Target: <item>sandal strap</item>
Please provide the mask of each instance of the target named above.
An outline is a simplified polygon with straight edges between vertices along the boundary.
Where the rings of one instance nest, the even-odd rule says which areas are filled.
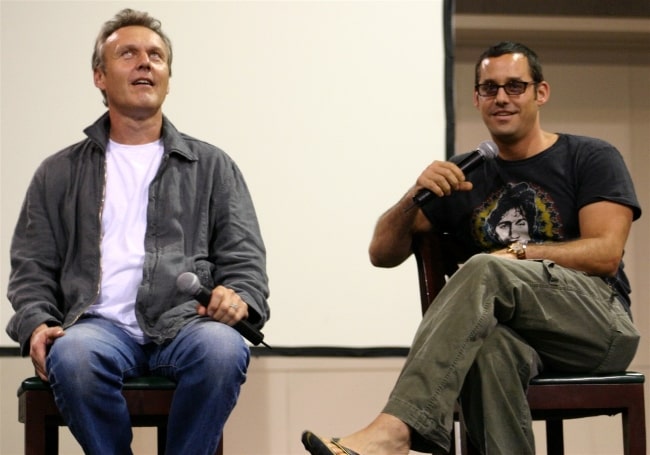
[[[349,455],[360,455],[350,449],[347,448],[339,443],[339,438],[333,438],[329,441],[339,449],[342,450],[344,454]]]

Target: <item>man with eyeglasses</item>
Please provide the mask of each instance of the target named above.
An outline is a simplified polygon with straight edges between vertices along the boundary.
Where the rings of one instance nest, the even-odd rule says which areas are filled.
[[[402,371],[384,409],[370,425],[343,438],[325,439],[307,431],[303,433],[303,444],[312,455],[354,454],[373,455],[406,455],[411,450],[426,452],[449,450],[455,402],[460,401],[471,440],[484,454],[535,454],[532,421],[525,394],[529,380],[543,370],[589,374],[625,371],[634,356],[640,339],[630,317],[629,285],[622,266],[623,251],[631,225],[642,214],[632,182],[621,155],[613,146],[599,139],[547,132],[540,127],[539,110],[550,98],[550,86],[544,79],[537,55],[521,43],[502,42],[485,50],[475,66],[474,102],[499,152],[465,176],[457,165],[463,155],[446,162],[434,161],[419,176],[414,186],[378,220],[369,250],[373,265],[394,268],[410,257],[413,234],[433,230],[447,233],[471,255],[445,286],[423,318]],[[416,210],[408,210],[415,195],[424,188],[437,195]],[[510,235],[493,235],[506,227]]]

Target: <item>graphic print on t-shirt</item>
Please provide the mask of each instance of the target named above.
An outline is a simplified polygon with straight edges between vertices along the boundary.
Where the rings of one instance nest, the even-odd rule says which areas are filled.
[[[562,221],[550,195],[537,185],[524,182],[508,184],[489,196],[481,205],[474,210],[473,219],[473,234],[478,244],[487,250],[500,248],[516,241],[533,241],[554,240],[562,238]]]

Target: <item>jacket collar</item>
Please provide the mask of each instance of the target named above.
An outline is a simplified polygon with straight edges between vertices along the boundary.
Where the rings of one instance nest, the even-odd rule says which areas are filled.
[[[183,136],[175,127],[167,117],[163,116],[162,136],[165,152],[164,154],[177,153],[189,160],[194,161],[198,160],[198,156],[187,144]],[[107,110],[103,115],[98,118],[93,124],[84,129],[84,133],[104,152],[108,143],[110,134],[110,119]]]

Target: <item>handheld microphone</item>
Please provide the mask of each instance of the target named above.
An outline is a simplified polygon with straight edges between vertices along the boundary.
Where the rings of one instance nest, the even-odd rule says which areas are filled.
[[[460,163],[459,161],[458,166],[464,174],[469,173],[485,160],[492,159],[498,155],[498,146],[492,141],[487,140],[483,142],[465,158]],[[406,210],[407,211],[416,206],[421,206],[435,196],[433,192],[427,189],[421,189],[413,198],[413,204],[409,206]]]
[[[202,286],[196,274],[189,272],[184,272],[178,276],[176,283],[178,289],[182,292],[189,294],[197,300],[202,305],[207,307],[211,299],[211,291]],[[255,346],[259,345],[260,343],[269,348],[271,347],[263,341],[264,335],[247,321],[242,319],[233,326],[237,331]]]

